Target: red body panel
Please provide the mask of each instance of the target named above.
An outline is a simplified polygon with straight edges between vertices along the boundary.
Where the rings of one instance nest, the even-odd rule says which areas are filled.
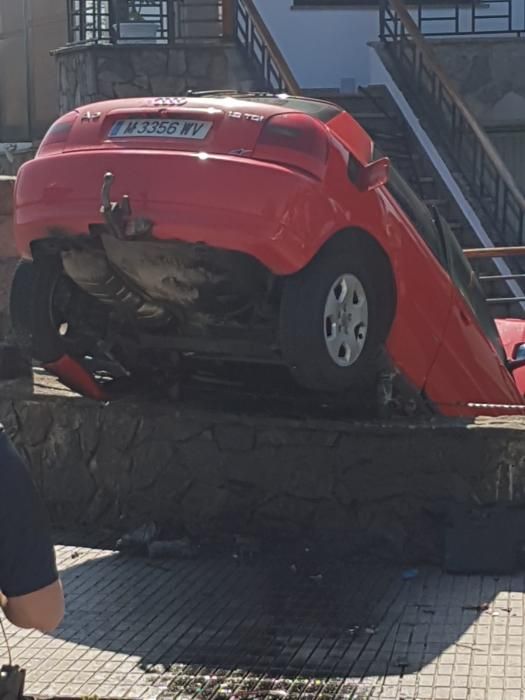
[[[472,313],[459,292],[455,290],[453,305],[442,345],[425,387],[426,392],[439,407],[441,412],[447,415],[468,415],[465,403],[505,404],[518,405],[523,403],[523,396],[512,376],[506,368],[482,330],[473,318]],[[503,409],[488,409],[481,412],[495,415],[505,413]],[[520,413],[518,409],[508,409],[507,413]],[[474,413],[481,413],[479,409],[472,409]]]
[[[72,236],[87,234],[89,225],[103,222],[100,212],[100,189],[104,173],[111,171],[115,177],[111,199],[118,200],[129,194],[134,216],[154,221],[153,238],[164,241],[204,242],[215,247],[251,254],[276,275],[290,275],[304,268],[329,238],[340,231],[360,228],[374,237],[387,254],[393,269],[397,299],[396,313],[387,346],[391,359],[414,388],[425,391],[427,397],[446,415],[474,415],[480,411],[466,407],[469,402],[500,403],[522,403],[521,393],[448,276],[390,194],[383,187],[369,192],[358,191],[348,176],[348,151],[362,164],[371,159],[373,143],[348,113],[341,113],[322,127],[330,144],[322,180],[294,167],[255,160],[252,154],[265,121],[284,110],[273,106],[231,101],[231,110],[251,118],[231,117],[220,100],[212,100],[198,115],[208,114],[215,124],[205,141],[189,144],[152,139],[146,145],[126,140],[116,143],[105,138],[110,125],[124,114],[197,114],[194,104],[153,108],[151,100],[136,100],[92,106],[83,110],[101,114],[94,121],[76,119],[66,145],[43,147],[37,158],[21,167],[16,188],[15,230],[18,249],[23,256],[30,257],[30,243],[58,232]],[[243,157],[235,154],[241,148]]]
[[[111,398],[100,384],[96,382],[92,375],[75,359],[65,355],[58,360],[45,366],[46,370],[57,377],[67,386],[71,389],[83,395],[98,401],[105,402]]]

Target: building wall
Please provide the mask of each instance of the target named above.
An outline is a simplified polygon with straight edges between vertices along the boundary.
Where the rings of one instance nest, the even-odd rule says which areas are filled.
[[[2,38],[0,44],[0,141],[27,141],[41,137],[58,112],[58,95],[55,62],[49,51],[65,44],[67,40],[66,0],[0,0],[0,30]]]
[[[256,0],[257,7],[301,87],[308,88],[339,88],[344,80],[345,91],[353,91],[352,86],[369,83],[369,66],[372,49],[367,46],[367,42],[376,40],[378,35],[379,19],[377,10],[361,10],[345,8],[337,9],[291,9],[290,2],[279,0]]]
[[[373,80],[375,55],[369,44],[378,40],[379,30],[379,13],[377,9],[352,8],[292,9],[288,0],[255,0],[256,5],[299,83],[303,88],[337,88],[349,93],[360,85],[368,85]],[[445,31],[452,26],[450,22],[437,20],[454,14],[449,5],[440,9],[424,8],[424,15],[429,19],[423,29],[436,33]],[[504,20],[489,19],[477,25],[482,31],[504,29]],[[469,9],[459,14],[460,30],[469,31]],[[500,3],[492,7],[487,3],[486,14],[500,14],[504,11]],[[523,17],[517,15],[513,20],[523,23]],[[518,8],[516,3],[516,13],[523,12],[523,8]]]

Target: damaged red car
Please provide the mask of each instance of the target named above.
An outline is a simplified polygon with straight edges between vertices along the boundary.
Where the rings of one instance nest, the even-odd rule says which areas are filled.
[[[107,400],[121,378],[160,376],[167,382],[188,376],[197,367],[249,366],[253,373],[268,367],[286,368],[298,386],[320,395],[363,396],[368,389],[386,391],[386,402],[405,410],[422,410],[447,415],[521,412],[525,384],[519,387],[514,375],[520,344],[505,350],[474,273],[445,221],[422,203],[386,158],[374,158],[374,143],[356,121],[338,106],[313,99],[265,94],[212,95],[119,100],[84,106],[60,118],[48,131],[34,160],[21,167],[15,190],[15,233],[22,260],[12,285],[11,314],[21,346],[67,385],[94,399]]]

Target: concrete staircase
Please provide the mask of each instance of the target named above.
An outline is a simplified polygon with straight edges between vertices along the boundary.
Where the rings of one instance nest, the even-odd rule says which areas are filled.
[[[340,105],[354,117],[374,140],[378,152],[389,157],[396,168],[416,193],[429,207],[436,206],[447,221],[463,248],[481,247],[480,241],[462,209],[450,192],[448,186],[421,145],[416,135],[402,113],[386,86],[376,85],[360,89],[358,94],[346,95],[321,90],[309,91],[309,95],[334,102]],[[499,280],[482,282],[487,298],[493,299],[508,298],[511,294],[506,283]],[[495,317],[522,316],[523,311],[517,302],[510,303],[490,303]],[[473,261],[473,267],[479,276],[495,275],[499,272],[491,259]],[[467,183],[463,182],[462,191],[469,189]],[[458,173],[453,173],[455,179],[461,178]]]

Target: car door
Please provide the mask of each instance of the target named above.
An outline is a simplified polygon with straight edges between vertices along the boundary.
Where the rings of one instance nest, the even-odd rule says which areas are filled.
[[[449,318],[442,343],[425,385],[425,393],[429,400],[438,406],[441,412],[447,415],[464,415],[479,413],[479,409],[469,408],[469,404],[521,404],[522,400],[512,377],[506,367],[506,355],[493,319],[476,276],[461,250],[456,238],[443,218],[437,215],[437,225],[446,248],[449,273],[454,283],[453,301]]]

